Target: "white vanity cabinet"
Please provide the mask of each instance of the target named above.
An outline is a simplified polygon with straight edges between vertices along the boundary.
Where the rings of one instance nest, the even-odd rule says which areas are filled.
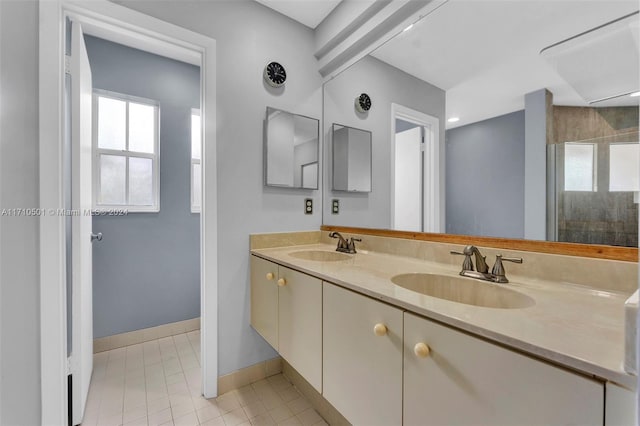
[[[322,392],[322,282],[318,279],[251,255],[251,325],[278,351],[280,355],[304,377],[318,392]]]
[[[404,425],[444,424],[451,425],[489,424],[494,425],[528,424],[535,425],[602,425],[604,409],[604,388],[602,383],[528,357],[410,313],[404,313],[404,400],[403,413]]]
[[[402,311],[396,308],[325,282],[323,286],[323,396],[350,422],[355,425],[401,425],[402,418]]]

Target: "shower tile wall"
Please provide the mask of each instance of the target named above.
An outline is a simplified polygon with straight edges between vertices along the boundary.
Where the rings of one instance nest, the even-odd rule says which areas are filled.
[[[609,142],[629,142],[636,141],[638,136],[638,107],[612,107],[604,108],[553,106],[553,139],[551,143],[560,144],[579,141],[597,143],[597,192],[565,192],[562,187],[563,175],[561,168],[563,161],[562,148],[557,151],[556,165],[557,189],[557,221],[558,241],[638,247],[638,204],[634,202],[632,192],[609,192]]]
[[[638,204],[633,203],[633,193],[591,192],[564,192],[559,194],[558,201],[558,241],[613,245],[619,246],[638,247]]]

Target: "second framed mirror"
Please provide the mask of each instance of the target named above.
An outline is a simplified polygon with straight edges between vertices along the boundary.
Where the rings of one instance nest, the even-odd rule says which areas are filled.
[[[332,127],[332,147],[333,159],[332,190],[337,191],[360,192],[371,192],[372,156],[372,149],[371,132],[364,130],[341,125],[334,123]]]

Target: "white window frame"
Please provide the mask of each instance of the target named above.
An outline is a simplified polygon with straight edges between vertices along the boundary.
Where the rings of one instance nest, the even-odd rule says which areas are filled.
[[[202,137],[200,137],[200,159],[193,158],[193,134],[194,130],[198,132],[202,132],[202,126],[195,130],[191,124],[190,155],[190,205],[191,213],[201,213],[201,205],[197,207],[194,203],[194,165],[200,165],[201,169],[201,178],[202,176],[202,168],[201,164],[202,158]],[[193,108],[191,112],[190,118],[195,115],[200,116],[201,119],[201,114],[200,109]],[[200,201],[202,204],[202,193],[200,197]],[[202,183],[200,187],[202,188]]]
[[[564,146],[563,171],[563,191],[568,192],[574,192],[593,193],[598,192],[598,143],[570,142],[565,142]],[[589,146],[592,150],[592,163],[591,172],[592,178],[591,189],[566,189],[566,172],[567,174],[566,165],[566,147],[571,145],[576,146]]]
[[[93,208],[97,211],[103,211],[116,209],[125,210],[130,213],[156,213],[160,211],[160,171],[159,167],[160,147],[159,141],[160,137],[160,109],[157,101],[100,89],[94,89],[93,96],[93,139],[92,143],[93,151]],[[101,154],[124,157],[126,159],[125,198],[129,200],[129,158],[146,158],[152,160],[153,204],[149,206],[125,204],[98,204],[101,186],[100,159]],[[126,129],[125,150],[108,149],[98,147],[98,97],[114,99],[126,102],[125,125]],[[154,107],[154,154],[133,151],[129,151],[129,102],[131,102]]]

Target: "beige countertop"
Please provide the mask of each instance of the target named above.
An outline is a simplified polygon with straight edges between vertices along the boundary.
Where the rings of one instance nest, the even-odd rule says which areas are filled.
[[[535,300],[535,305],[526,308],[510,309],[488,308],[462,304],[420,294],[395,285],[390,280],[394,275],[408,273],[434,273],[458,277],[459,268],[451,265],[382,253],[361,251],[346,260],[329,262],[305,260],[290,256],[293,252],[305,250],[335,251],[335,245],[321,244],[291,246],[250,250],[253,254],[284,266],[304,272],[330,282],[457,328],[578,371],[617,383],[631,389],[636,388],[636,377],[628,374],[623,370],[625,338],[624,331],[624,303],[629,294],[514,275],[507,273],[510,280],[509,284],[498,284],[527,295]],[[465,277],[471,285],[479,281]]]

